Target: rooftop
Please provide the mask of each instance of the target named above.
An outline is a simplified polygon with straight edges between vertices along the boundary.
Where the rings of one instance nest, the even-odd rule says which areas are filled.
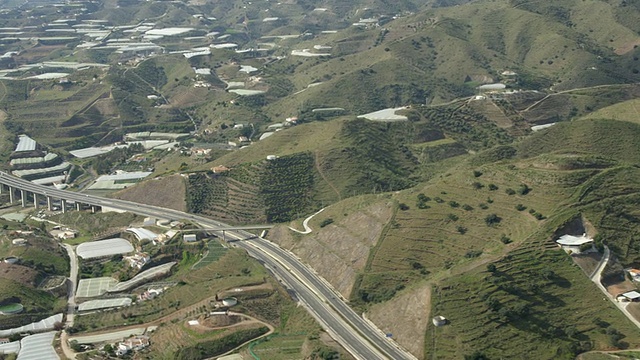
[[[26,135],[20,135],[18,136],[19,140],[15,150],[16,152],[27,151],[32,151],[36,149],[36,142],[28,136]]]
[[[103,240],[83,243],[79,245],[76,250],[77,254],[82,258],[85,259],[101,257],[127,253],[135,251],[130,242],[125,239],[119,238],[115,238],[113,239]]]

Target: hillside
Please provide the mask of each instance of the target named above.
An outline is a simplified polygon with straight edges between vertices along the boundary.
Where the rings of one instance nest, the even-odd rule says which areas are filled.
[[[174,175],[158,179],[149,180],[128,189],[125,189],[113,194],[113,197],[120,199],[138,202],[182,211],[186,210],[185,196],[186,192],[185,180],[180,175]]]
[[[597,301],[600,297],[584,274],[574,267],[570,258],[551,241],[560,227],[579,213],[587,217],[599,232],[601,237],[621,258],[624,265],[637,266],[639,252],[633,241],[635,230],[636,169],[629,165],[637,163],[633,140],[640,127],[632,123],[601,120],[585,120],[559,124],[512,145],[490,149],[459,163],[424,184],[385,196],[395,202],[396,211],[393,217],[376,226],[385,226],[376,243],[369,244],[370,251],[366,265],[360,269],[352,290],[348,292],[353,303],[363,309],[375,309],[408,296],[415,284],[425,281],[432,284],[431,301],[432,315],[443,315],[450,319],[450,325],[441,329],[428,325],[424,347],[426,358],[460,358],[479,350],[488,356],[551,358],[571,358],[577,353],[592,349],[632,346],[640,341],[632,327],[610,303]],[[283,227],[272,231],[270,237],[290,248],[312,265],[339,289],[344,288],[343,279],[333,276],[332,271],[343,262],[337,258],[330,264],[322,264],[317,257],[318,240],[326,230],[320,224],[327,217],[340,222],[363,211],[355,208],[345,212],[337,209],[354,200],[349,199],[332,206],[314,218],[309,225],[315,231],[308,235],[295,234]],[[416,340],[410,334],[421,329],[420,324],[403,325],[378,315],[375,319],[385,328],[401,330],[398,341],[412,345]],[[625,344],[613,342],[599,330],[610,326],[625,335]],[[368,197],[369,206],[382,205],[383,200]],[[594,319],[606,313],[608,324],[600,324]],[[495,264],[497,271],[487,272],[487,264]],[[561,299],[577,297],[592,300],[566,301]],[[572,313],[571,317],[547,315]],[[487,338],[510,341],[487,342]]]

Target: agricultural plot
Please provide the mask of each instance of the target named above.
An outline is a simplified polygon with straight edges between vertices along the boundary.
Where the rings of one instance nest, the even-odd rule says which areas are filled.
[[[541,222],[529,210],[534,209],[536,213],[549,215],[561,208],[573,191],[573,187],[562,185],[565,173],[530,169],[519,171],[513,171],[493,166],[491,171],[480,169],[481,177],[474,177],[472,168],[461,170],[456,175],[435,180],[423,188],[399,195],[396,199],[406,206],[405,210],[400,209],[387,227],[380,242],[371,255],[357,295],[363,300],[377,302],[390,298],[395,292],[414,278],[465,265],[481,257],[494,256],[503,252],[511,242],[521,242],[540,226]],[[515,190],[528,183],[529,193],[522,195]],[[490,223],[486,220],[495,215],[496,223]],[[516,208],[520,203],[523,207],[521,211]]]
[[[128,318],[124,321],[120,312],[110,312],[87,314],[75,320],[81,325],[90,326],[97,324],[104,327],[119,326],[126,322],[136,321],[149,322],[170,314],[179,309],[187,308],[227,289],[241,287],[262,282],[266,275],[265,270],[258,263],[251,259],[242,252],[230,248],[225,255],[205,268],[195,269],[186,268],[187,271],[177,273],[167,281],[183,281],[165,291],[163,295],[151,301],[146,301],[126,309]]]
[[[574,358],[576,353],[594,348],[627,347],[636,347],[640,341],[635,326],[609,301],[602,301],[602,295],[565,253],[559,250],[550,242],[534,241],[517,249],[495,264],[496,268],[494,272],[484,272],[481,267],[471,273],[444,281],[435,288],[432,303],[432,313],[444,316],[449,320],[449,325],[437,328],[431,325],[427,332],[426,350],[428,358],[449,359],[460,358],[479,350],[489,357],[500,356],[511,358]],[[544,239],[549,234],[537,233],[535,239]],[[571,311],[567,311],[569,301]]]
[[[250,347],[250,353],[258,359],[283,360],[293,360],[300,359],[302,348],[306,339],[306,335],[295,335],[291,336],[282,335],[269,337],[265,341],[261,341]]]
[[[206,255],[192,267],[194,270],[209,266],[211,264],[217,261],[226,253],[227,249],[221,245],[218,241],[211,239],[208,243],[208,249]]]
[[[96,297],[104,294],[117,283],[117,280],[110,277],[98,277],[100,278],[82,279],[79,281],[78,286],[76,293],[76,297],[81,298]]]

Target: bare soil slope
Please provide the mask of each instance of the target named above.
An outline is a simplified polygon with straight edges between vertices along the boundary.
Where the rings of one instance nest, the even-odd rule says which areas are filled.
[[[300,235],[283,226],[276,227],[269,233],[269,239],[294,252],[306,263],[312,267],[338,290],[344,297],[349,298],[358,272],[364,268],[371,248],[375,245],[385,225],[392,217],[393,205],[389,200],[380,202],[366,204],[361,200],[347,201],[332,207],[317,215],[310,223],[313,232],[306,235]],[[334,223],[320,228],[319,223],[328,218],[334,219]],[[359,209],[344,217],[345,208],[359,208]]]
[[[185,180],[179,175],[172,175],[158,180],[152,179],[141,183],[133,187],[125,189],[114,194],[114,198],[131,201],[183,211],[186,211],[186,203],[185,199],[186,191]]]
[[[374,305],[367,315],[374,323],[386,333],[390,333],[398,342],[418,358],[423,358],[424,354],[424,337],[429,321],[431,289],[431,284],[425,284],[411,289],[397,296],[391,301]]]

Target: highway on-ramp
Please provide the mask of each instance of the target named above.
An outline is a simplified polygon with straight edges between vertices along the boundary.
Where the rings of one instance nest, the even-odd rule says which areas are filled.
[[[342,300],[340,296],[328,283],[300,261],[295,255],[264,239],[247,232],[238,230],[231,230],[229,225],[204,217],[175,210],[115,199],[110,199],[84,194],[66,191],[40,185],[0,172],[0,183],[33,193],[79,203],[111,208],[163,219],[186,220],[193,221],[208,229],[216,229],[225,230],[225,236],[234,240],[234,245],[244,249],[253,257],[260,261],[281,281],[295,293],[297,298],[320,323],[327,332],[356,358],[365,360],[386,359],[416,359],[413,355],[403,349],[394,341],[386,337],[384,333],[358,315]]]

